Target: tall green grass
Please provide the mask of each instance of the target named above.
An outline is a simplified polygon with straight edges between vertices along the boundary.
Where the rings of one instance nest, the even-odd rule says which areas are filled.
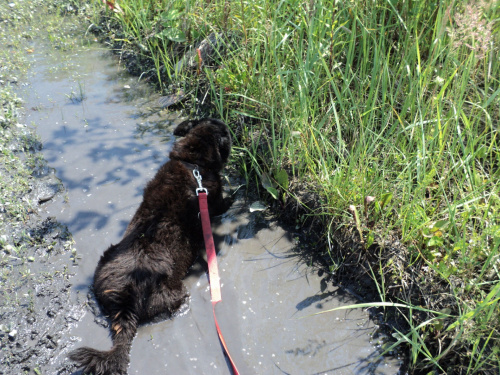
[[[229,123],[246,120],[234,130],[238,135],[237,153],[242,173],[259,181],[272,199],[283,203],[299,198],[301,186],[313,187],[319,201],[308,213],[322,218],[326,243],[339,242],[340,253],[332,254],[332,271],[343,269],[342,259],[353,259],[349,249],[342,248],[337,236],[350,237],[359,244],[354,258],[375,267],[371,273],[384,303],[388,298],[411,308],[400,311],[410,329],[396,334],[395,345],[407,347],[413,369],[424,368],[453,373],[479,373],[498,368],[499,310],[500,185],[498,124],[500,119],[498,31],[499,2],[358,0],[354,1],[267,1],[119,0],[121,10],[110,17],[120,22],[125,46],[135,46],[138,52],[151,58],[163,88],[174,82],[192,87],[193,80],[206,83],[215,114]],[[205,65],[201,72],[174,69],[185,44],[194,44],[212,32],[221,32],[238,43],[220,56],[216,67]],[[412,307],[427,308],[425,315],[413,315]]]

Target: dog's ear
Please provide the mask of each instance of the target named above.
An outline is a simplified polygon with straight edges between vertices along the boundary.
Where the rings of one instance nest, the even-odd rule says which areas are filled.
[[[173,133],[176,136],[184,136],[190,132],[193,128],[197,126],[200,122],[199,120],[186,120],[179,124],[175,129]]]
[[[230,132],[226,125],[224,125],[224,127],[221,132],[220,136],[218,140],[218,149],[221,159],[222,162],[225,163],[227,162],[231,151],[232,141]]]
[[[217,138],[217,151],[219,152],[222,162],[226,163],[229,157],[232,145],[232,141],[231,134],[228,127],[222,120],[211,118],[206,118],[199,121],[202,123],[213,126],[218,129],[212,132]]]

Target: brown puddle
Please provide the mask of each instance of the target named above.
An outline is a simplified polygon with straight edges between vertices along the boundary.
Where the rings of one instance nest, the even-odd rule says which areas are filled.
[[[85,304],[94,269],[101,254],[110,244],[118,242],[142,197],[142,189],[166,158],[174,140],[169,129],[181,120],[164,111],[157,112],[158,98],[149,88],[123,72],[116,60],[96,46],[60,53],[40,46],[34,58],[31,82],[24,95],[28,110],[26,123],[34,122],[44,145],[43,154],[67,190],[67,203],[45,204],[43,215],[54,216],[72,232],[80,259],[72,271],[76,274],[73,279],[74,303]],[[375,326],[362,309],[344,310],[312,316],[316,313],[340,306],[356,303],[354,299],[340,293],[315,274],[293,254],[294,241],[290,234],[273,222],[262,221],[259,212],[250,213],[247,204],[239,198],[228,212],[213,224],[219,255],[223,301],[216,306],[218,319],[231,352],[242,374],[398,374],[399,360],[379,357],[379,350],[370,342]],[[129,374],[231,374],[222,352],[213,322],[207,276],[198,264],[185,281],[191,296],[187,310],[174,319],[141,327],[132,347]],[[67,335],[75,338],[75,346],[88,345],[101,349],[110,349],[109,331],[97,324],[92,313],[86,308],[86,313]],[[67,351],[53,361],[62,362]]]

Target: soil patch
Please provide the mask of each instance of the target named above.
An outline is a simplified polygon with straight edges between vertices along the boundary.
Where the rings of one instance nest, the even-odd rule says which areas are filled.
[[[0,4],[0,50],[4,52],[0,58],[0,311],[0,374],[71,374],[75,367],[63,359],[74,340],[68,334],[70,327],[82,317],[82,304],[71,297],[71,284],[70,279],[74,272],[75,251],[73,247],[74,241],[66,226],[61,224],[53,217],[41,214],[46,204],[65,201],[65,189],[41,154],[42,144],[33,129],[21,122],[24,103],[16,94],[25,82],[24,76],[29,64],[29,56],[33,48],[30,41],[33,34],[50,27],[52,16],[46,18],[46,22],[36,21],[41,3],[35,2],[7,2]],[[51,13],[57,8],[43,3],[43,9]]]
[[[10,119],[3,122],[0,130],[3,134],[1,145],[3,152],[0,165],[2,184],[2,193],[0,201],[0,263],[1,267],[0,290],[0,374],[41,373],[42,369],[55,374],[69,373],[72,366],[65,363],[51,363],[52,359],[61,356],[73,342],[66,334],[72,323],[78,321],[82,314],[80,304],[70,302],[73,239],[66,226],[59,224],[54,217],[43,217],[37,213],[41,205],[54,200],[64,200],[62,184],[49,168],[39,168],[43,161],[38,152],[40,147],[32,147],[34,134],[25,127],[17,123],[18,116],[15,95],[4,95],[3,108],[9,107]]]

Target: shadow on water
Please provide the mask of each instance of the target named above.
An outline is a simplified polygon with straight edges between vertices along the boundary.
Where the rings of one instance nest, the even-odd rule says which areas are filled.
[[[180,120],[158,107],[158,97],[134,78],[126,75],[116,66],[116,62],[97,48],[74,52],[64,63],[58,56],[47,56],[41,47],[37,49],[34,78],[27,94],[27,107],[36,109],[28,112],[26,120],[35,122],[44,145],[43,155],[66,187],[67,202],[44,206],[46,216],[55,215],[72,232],[79,259],[74,269],[73,288],[74,300],[83,306],[93,304],[87,298],[95,267],[102,252],[111,244],[119,242],[142,197],[142,189],[166,159],[174,140],[170,128]],[[285,230],[276,223],[265,219],[261,212],[250,213],[242,192],[229,212],[213,222],[214,234],[222,283],[223,302],[216,305],[217,316],[230,350],[242,374],[397,374],[398,361],[379,357],[379,352],[369,341],[375,328],[365,311],[357,310],[341,310],[319,315],[314,314],[343,305],[357,303],[352,297],[331,285],[325,275],[319,276],[299,254],[296,248],[296,234]],[[189,303],[176,318],[141,327],[132,347],[129,374],[229,374],[230,370],[219,344],[213,322],[204,255],[199,259],[185,279],[190,296]],[[89,311],[68,335],[77,338],[74,346],[90,345],[99,349],[109,349],[111,344],[108,330],[102,327],[103,317]],[[77,86],[84,90],[81,102],[70,101],[68,96]],[[44,369],[47,374],[64,361],[66,353],[61,353],[52,367]],[[58,66],[56,79],[53,66]],[[65,63],[73,68],[64,70]]]

